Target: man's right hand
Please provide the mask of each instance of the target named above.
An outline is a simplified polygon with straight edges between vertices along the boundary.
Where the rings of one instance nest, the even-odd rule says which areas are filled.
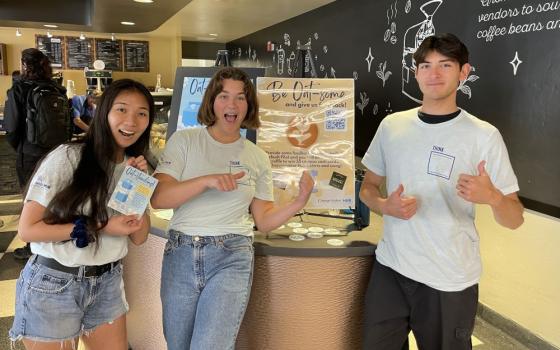
[[[416,213],[417,207],[417,201],[415,197],[410,197],[402,195],[404,191],[404,187],[401,183],[397,189],[390,194],[385,200],[381,210],[383,214],[406,220],[410,219]]]

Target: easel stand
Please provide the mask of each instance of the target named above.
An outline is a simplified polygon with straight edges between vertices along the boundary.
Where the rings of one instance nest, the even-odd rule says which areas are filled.
[[[305,78],[305,62],[307,58],[309,65],[309,73],[311,78],[317,78],[317,74],[315,69],[314,62],[311,50],[311,44],[307,44],[303,45],[299,45],[297,48],[297,52],[293,67],[291,77],[298,77]],[[297,75],[299,70],[299,76]]]

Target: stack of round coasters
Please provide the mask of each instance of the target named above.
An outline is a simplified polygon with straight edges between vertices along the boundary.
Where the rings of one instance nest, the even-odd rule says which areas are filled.
[[[321,233],[325,230],[321,227],[310,227],[308,228],[310,232],[316,232]]]
[[[288,227],[293,228],[299,228],[303,226],[301,223],[295,222],[291,222],[287,224]]]
[[[301,241],[305,240],[305,236],[298,234],[291,234],[289,237],[290,240],[295,241]]]
[[[308,229],[301,227],[296,227],[295,229],[294,227],[292,231],[297,234],[306,234],[310,231]]]
[[[327,244],[334,246],[340,246],[344,245],[344,241],[343,241],[339,239],[328,239],[327,242]]]

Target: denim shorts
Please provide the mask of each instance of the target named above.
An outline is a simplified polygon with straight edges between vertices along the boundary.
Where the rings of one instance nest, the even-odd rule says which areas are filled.
[[[52,269],[36,262],[36,256],[32,256],[27,263],[21,273],[16,285],[16,298],[14,322],[9,334],[11,340],[16,341],[22,338],[44,342],[69,340],[92,331],[98,326],[115,320],[128,311],[128,305],[125,298],[121,264],[99,276],[85,277]]]

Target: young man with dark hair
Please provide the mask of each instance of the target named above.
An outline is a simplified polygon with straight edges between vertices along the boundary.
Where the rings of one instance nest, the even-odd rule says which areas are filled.
[[[368,170],[361,188],[360,199],[374,211],[384,216],[384,233],[376,251],[376,259],[366,295],[365,308],[364,349],[401,349],[406,343],[409,331],[413,331],[420,349],[462,350],[472,348],[471,339],[477,307],[479,282],[481,269],[478,234],[474,224],[475,204],[490,205],[496,222],[513,230],[523,224],[523,208],[516,194],[519,189],[502,137],[496,128],[457,107],[456,96],[459,83],[467,78],[471,68],[468,62],[468,50],[458,38],[451,34],[440,34],[425,39],[414,55],[417,68],[415,75],[423,95],[421,107],[387,116],[381,123],[363,161]],[[385,182],[388,195],[383,197],[380,188]]]

